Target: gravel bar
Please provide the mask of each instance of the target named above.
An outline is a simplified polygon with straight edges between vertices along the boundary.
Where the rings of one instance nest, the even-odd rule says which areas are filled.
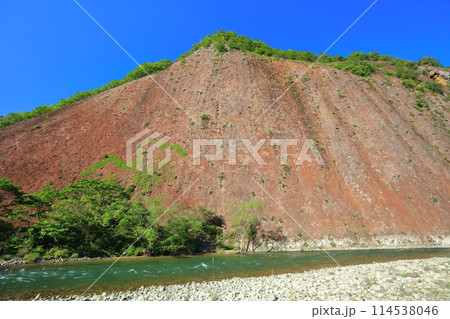
[[[181,285],[157,286],[142,287],[134,290],[112,293],[105,293],[82,296],[74,295],[66,298],[54,297],[43,299],[38,295],[34,300],[75,300],[98,301],[196,301],[250,301],[305,300],[388,300],[393,301],[450,300],[450,284],[449,280],[450,258],[432,258],[426,259],[403,260],[383,263],[375,263],[341,267],[327,268],[300,273],[292,273],[262,277],[236,278],[207,282],[193,282]]]

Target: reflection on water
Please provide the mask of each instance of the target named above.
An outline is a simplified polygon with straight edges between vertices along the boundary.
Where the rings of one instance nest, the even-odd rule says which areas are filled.
[[[258,276],[294,272],[298,272],[337,265],[323,252],[272,252],[264,253],[217,255],[206,255],[187,257],[165,257],[121,259],[100,279],[90,292],[136,288],[145,285],[163,285],[196,281],[218,280],[237,276],[241,277]],[[82,292],[111,264],[112,260],[91,260],[50,264],[24,265],[11,268],[0,268],[0,299],[19,298],[32,298],[38,293],[58,295],[67,295],[71,293]],[[444,248],[435,248],[431,249],[371,250],[345,251],[333,251],[328,253],[342,265],[390,261],[394,260],[437,257],[450,257],[450,249]]]

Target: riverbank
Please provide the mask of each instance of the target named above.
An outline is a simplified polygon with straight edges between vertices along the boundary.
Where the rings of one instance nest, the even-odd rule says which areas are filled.
[[[17,257],[13,257],[13,258],[6,260],[0,260],[0,268],[3,267],[11,267],[23,265],[28,264],[36,264],[55,263],[59,263],[73,261],[99,260],[102,259],[113,259],[109,257],[92,257],[70,258],[48,259],[41,259],[36,261],[30,262],[27,260],[23,258]]]
[[[156,300],[163,301],[181,301],[186,300],[193,301],[216,300],[243,301],[257,300],[261,301],[292,300],[450,300],[450,288],[448,282],[450,267],[450,258],[443,258],[404,260],[382,263],[365,264],[352,266],[327,268],[294,274],[285,274],[272,276],[229,279],[199,283],[194,282],[182,285],[156,286],[142,287],[137,290],[133,290],[114,293],[106,293],[83,296],[76,295],[65,298],[54,297],[46,299],[36,298],[36,300],[50,300],[123,301],[127,300],[150,301]]]

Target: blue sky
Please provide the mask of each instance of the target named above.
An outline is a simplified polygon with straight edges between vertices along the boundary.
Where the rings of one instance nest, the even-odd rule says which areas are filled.
[[[107,0],[77,0],[139,63],[166,59],[174,60],[207,34],[219,30],[231,30],[281,49],[307,50],[317,53],[325,50],[374,0],[338,1],[334,0],[314,1],[307,0],[281,1],[189,1]],[[120,79],[137,65],[95,24],[86,15],[72,0],[15,0],[0,2],[0,36],[1,40],[0,61],[0,114],[4,115],[10,112],[32,110],[35,106],[52,104],[77,92],[99,87],[114,79]],[[450,0],[427,1],[411,0],[379,0],[372,8],[328,53],[346,55],[354,51],[373,51],[415,61],[424,56],[434,56],[446,66],[450,66],[450,18]]]

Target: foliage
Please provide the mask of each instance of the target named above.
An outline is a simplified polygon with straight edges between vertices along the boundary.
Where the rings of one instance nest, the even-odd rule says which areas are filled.
[[[13,184],[11,180],[4,178],[0,177],[0,209],[6,209],[14,205],[23,201],[23,198],[24,194],[21,187]],[[9,201],[9,203],[3,203],[7,201]]]
[[[166,69],[173,64],[170,60],[162,60],[154,63],[149,62],[141,64],[141,65],[130,72],[120,81],[118,82],[123,82],[120,84],[122,84],[139,79],[150,74],[154,74]]]
[[[419,89],[426,89],[433,93],[442,94],[444,93],[443,88],[444,86],[440,83],[432,81],[423,81],[418,88]]]
[[[352,53],[347,57],[351,60],[359,61],[363,61],[368,60],[368,55],[360,51],[357,51]]]
[[[216,237],[222,234],[223,220],[215,215],[215,213],[200,207],[199,209],[186,215],[172,215],[167,222],[167,224],[161,227],[158,235],[160,239],[158,254],[166,255],[181,254],[190,254],[204,250],[208,250],[214,246]]]
[[[417,82],[411,79],[406,79],[402,80],[402,82],[403,86],[410,90],[416,89],[415,88],[417,84]]]
[[[145,204],[138,200],[131,200],[135,186],[122,186],[113,179],[103,180],[83,179],[78,182],[68,184],[60,190],[52,186],[45,186],[40,193],[27,194],[19,193],[26,200],[17,201],[14,206],[9,206],[10,220],[24,226],[12,227],[11,222],[5,219],[0,219],[0,253],[22,255],[31,261],[41,258],[65,258],[73,255],[93,257],[98,256],[110,256],[122,254],[136,238],[142,237],[126,254],[141,254],[157,255],[166,254],[188,254],[215,249],[216,237],[222,235],[223,220],[214,213],[201,207],[190,212],[181,208],[177,211],[164,209],[160,198],[150,198]],[[6,189],[21,190],[4,178],[1,185]],[[164,213],[168,216],[165,223],[158,218]]]
[[[341,63],[334,63],[333,66],[334,67],[343,71],[346,71],[357,75],[364,76],[368,76],[373,73],[374,73],[375,69],[370,63],[361,61],[360,60],[354,61],[356,60],[347,60]]]
[[[104,168],[106,164],[111,163],[112,163],[122,169],[124,169],[128,168],[127,164],[122,159],[117,157],[114,155],[104,155],[104,159],[92,165],[92,167],[82,172],[81,175],[82,176],[90,175],[94,173],[99,169],[100,169]]]
[[[312,62],[316,60],[317,56],[310,52],[306,51],[282,50],[271,47],[261,41],[253,40],[245,36],[241,36],[231,31],[218,31],[211,35],[208,34],[205,38],[198,43],[193,45],[192,49],[188,52],[180,56],[179,60],[185,58],[200,48],[209,48],[212,44],[219,54],[222,53],[233,50],[238,50],[258,55],[276,58]]]
[[[176,151],[181,157],[186,157],[187,155],[187,153],[180,145],[176,144],[163,143],[160,147],[162,148],[166,148],[167,147],[171,149]]]
[[[440,61],[433,57],[422,57],[418,62],[419,65],[425,65],[437,67],[443,67]]]
[[[251,243],[255,243],[258,233],[260,230],[260,225],[263,215],[263,208],[260,202],[256,200],[244,202],[238,211],[236,215],[232,218],[231,225],[231,232],[230,237],[233,238],[239,248],[240,251],[248,251]]]
[[[428,108],[429,106],[428,102],[427,101],[427,100],[420,98],[418,99],[414,102],[414,107],[419,110],[422,111],[423,108]]]
[[[416,69],[400,66],[398,67],[396,67],[393,73],[394,76],[401,79],[410,79],[415,81],[418,82],[417,78],[418,74],[418,72],[414,70]]]

